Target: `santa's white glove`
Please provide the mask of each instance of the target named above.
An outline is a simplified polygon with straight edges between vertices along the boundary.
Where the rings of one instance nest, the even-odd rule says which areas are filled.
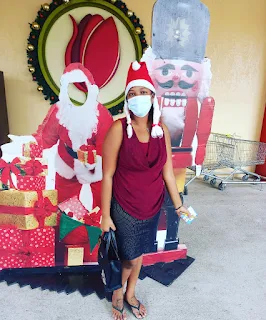
[[[98,155],[96,157],[96,162],[93,169],[94,171],[89,170],[85,164],[76,159],[75,158],[74,165],[74,170],[76,174],[76,176],[78,180],[81,184],[89,184],[101,181],[102,179],[102,157]]]
[[[11,160],[15,157],[21,157],[22,155],[22,145],[25,143],[32,142],[30,141],[34,142],[37,140],[32,136],[20,136],[8,135],[8,136],[12,141],[9,143],[5,144],[1,146],[2,154],[3,159],[7,161],[13,161]]]
[[[10,134],[8,136],[11,140],[12,142],[17,143],[22,145],[23,144],[31,142],[36,142],[36,139],[32,136],[31,135],[27,136],[18,136]]]

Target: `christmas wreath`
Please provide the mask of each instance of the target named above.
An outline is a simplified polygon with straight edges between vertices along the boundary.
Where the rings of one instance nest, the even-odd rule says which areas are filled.
[[[30,34],[28,38],[27,50],[28,66],[29,71],[32,75],[33,81],[37,82],[37,90],[43,94],[45,98],[45,100],[49,100],[51,105],[58,101],[58,92],[55,92],[47,82],[41,68],[39,58],[39,52],[38,48],[39,40],[42,28],[49,17],[59,6],[67,6],[72,4],[76,2],[76,0],[53,0],[50,4],[46,3],[43,4],[38,12],[34,22],[30,23],[31,30]],[[129,10],[124,2],[119,0],[98,0],[111,4],[121,11],[131,22],[135,29],[135,35],[139,42],[140,51],[142,51],[138,53],[138,58],[139,60],[143,52],[147,48],[147,44],[144,31],[139,19],[133,12]],[[115,105],[107,106],[112,115],[116,115],[122,112],[123,108],[123,102],[120,95],[120,101]],[[97,0],[84,0],[90,2],[97,2]]]

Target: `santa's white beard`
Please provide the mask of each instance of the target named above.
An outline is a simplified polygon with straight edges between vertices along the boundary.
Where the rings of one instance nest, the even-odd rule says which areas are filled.
[[[185,109],[181,107],[164,107],[162,110],[162,115],[163,123],[168,127],[171,138],[172,139],[178,139],[178,137],[182,135],[184,128],[185,113]]]
[[[87,144],[87,140],[91,138],[93,133],[97,133],[98,116],[99,116],[97,96],[98,96],[98,88],[95,86],[90,86],[89,90],[89,94],[87,99],[83,106],[74,106],[68,97],[67,91],[64,96],[60,100],[57,104],[59,109],[57,115],[60,125],[64,126],[68,130],[68,134],[70,139],[72,143],[72,150],[77,151],[82,145]]]

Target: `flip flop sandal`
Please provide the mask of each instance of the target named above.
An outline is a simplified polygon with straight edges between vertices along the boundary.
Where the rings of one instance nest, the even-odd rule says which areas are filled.
[[[147,316],[142,317],[140,314],[140,308],[141,304],[139,300],[138,302],[138,306],[131,305],[128,301],[125,300],[125,301],[131,309],[132,314],[136,317],[134,318],[141,319],[143,319]],[[136,314],[134,313],[132,309],[138,310],[140,318],[138,318]]]
[[[121,309],[118,308],[113,305],[112,304],[112,308],[119,312],[120,314],[121,312],[122,318],[123,320],[124,318],[124,313],[123,315],[124,309],[124,307]]]

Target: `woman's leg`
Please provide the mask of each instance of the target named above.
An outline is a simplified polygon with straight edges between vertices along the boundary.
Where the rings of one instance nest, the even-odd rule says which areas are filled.
[[[142,264],[143,258],[141,255],[140,257],[136,259],[137,261],[131,272],[127,282],[127,286],[125,295],[126,297],[126,301],[131,305],[138,307],[139,302],[138,301],[135,296],[135,290]],[[140,307],[139,312],[137,309],[133,308],[132,309],[137,318],[141,319],[147,315],[147,312],[145,307],[141,304]]]
[[[117,290],[113,292],[112,301],[113,306],[114,306],[121,310],[123,309],[123,299],[124,301],[123,289],[125,284],[128,280],[130,278],[131,274],[133,271],[138,265],[138,260],[139,258],[129,261],[123,261],[122,266],[122,288]],[[126,320],[126,316],[124,312],[123,315],[118,311],[113,308],[113,315],[115,320]]]

